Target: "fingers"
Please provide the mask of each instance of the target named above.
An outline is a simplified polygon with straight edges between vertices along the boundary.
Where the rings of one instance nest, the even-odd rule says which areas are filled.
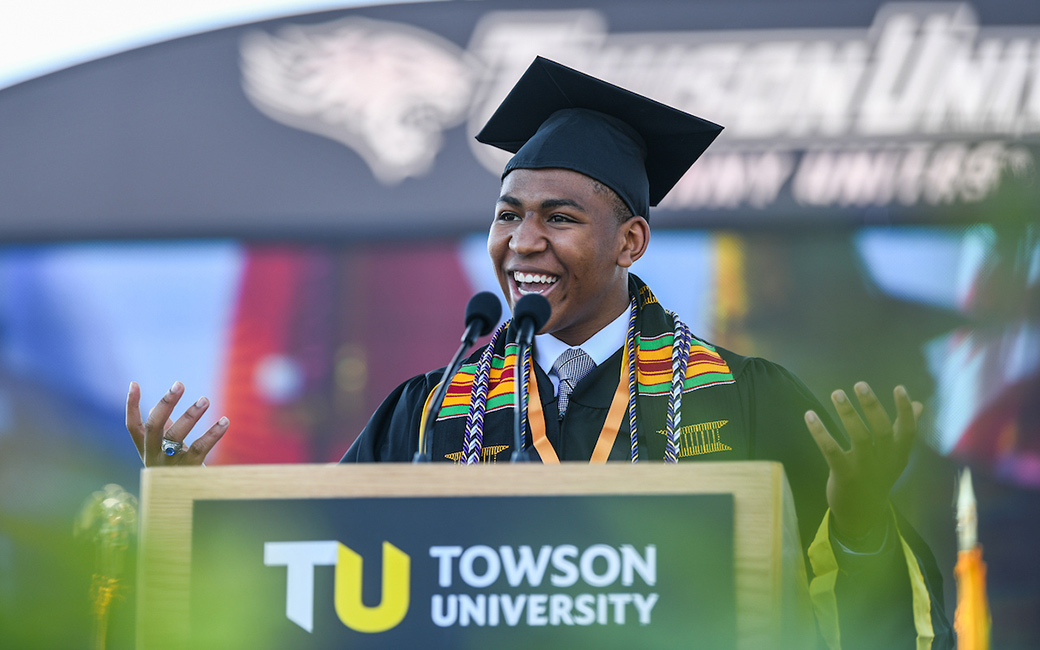
[[[184,386],[180,381],[176,381],[150,411],[144,423],[144,458],[146,466],[156,465],[162,456],[161,447],[161,440],[173,410],[176,406],[184,392]]]
[[[186,409],[184,413],[174,422],[165,428],[163,437],[182,443],[188,434],[208,408],[210,403],[207,397],[200,397],[195,403]]]
[[[825,429],[812,412],[806,413],[806,422],[814,438],[826,457],[831,470],[827,489],[828,504],[846,532],[856,529],[868,530],[884,507],[890,490],[906,466],[917,427],[916,422],[923,408],[920,403],[911,401],[904,387],[899,386],[895,388],[896,418],[894,423],[867,383],[858,381],[854,388],[862,413],[862,417],[842,390],[832,393],[832,401],[852,443],[851,448],[842,454],[836,442],[822,439]]]
[[[873,444],[871,433],[843,390],[838,389],[832,393],[831,398],[837,413],[848,434],[854,450],[858,449],[869,450]]]
[[[912,404],[915,422],[919,422],[921,416],[923,412],[924,407],[922,403],[917,401],[913,401]]]
[[[209,398],[201,397],[191,405],[174,421],[171,416],[184,393],[184,385],[178,380],[149,412],[147,417],[142,423],[140,408],[140,386],[135,382],[131,382],[127,400],[126,424],[146,466],[193,465],[201,464],[209,452],[229,428],[229,418],[223,417],[182,452],[167,456],[162,451],[163,438],[182,443],[210,406]]]
[[[865,462],[867,467],[877,462],[887,466],[897,477],[905,466],[917,431],[917,420],[924,408],[920,402],[912,402],[904,386],[897,386],[893,393],[896,406],[896,418],[894,422],[887,411],[866,382],[856,382],[854,389],[862,411],[862,417],[842,390],[837,390],[832,395],[832,401],[852,443],[849,463],[858,465]]]
[[[157,431],[161,434],[164,430],[163,425],[171,415],[184,392],[184,386],[180,381],[176,381],[155,406],[151,409],[145,422],[145,427],[149,434]]]
[[[141,416],[140,409],[140,388],[137,382],[131,382],[128,391],[126,407],[126,417],[125,421],[126,427],[132,438],[137,449],[143,460],[144,458],[144,427]]]
[[[924,407],[920,403],[911,401],[905,387],[901,385],[895,387],[893,395],[896,406],[896,429],[908,428],[912,429],[916,428],[916,421]]]
[[[222,417],[201,436],[191,444],[187,451],[186,463],[191,464],[201,464],[207,455],[214,446],[223,436],[229,427],[229,420],[226,416]]]
[[[912,402],[904,386],[899,385],[894,389],[893,394],[896,405],[897,418],[894,428],[894,435],[897,448],[901,453],[908,455],[917,432],[917,422],[923,410],[923,405],[919,402]]]
[[[893,424],[888,414],[867,383],[862,381],[857,383],[854,388],[872,437],[875,443],[887,443],[893,434]]]
[[[846,453],[830,434],[816,413],[811,410],[805,413],[806,426],[831,469],[839,472],[845,469],[847,462]]]

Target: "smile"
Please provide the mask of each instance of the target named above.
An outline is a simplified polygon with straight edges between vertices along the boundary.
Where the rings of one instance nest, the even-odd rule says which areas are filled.
[[[542,293],[552,286],[559,280],[558,276],[545,274],[527,273],[515,271],[512,275],[517,287],[521,294]]]

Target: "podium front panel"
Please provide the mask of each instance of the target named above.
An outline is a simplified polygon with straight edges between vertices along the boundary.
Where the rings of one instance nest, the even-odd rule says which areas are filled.
[[[792,648],[789,622],[806,613],[807,595],[790,493],[779,464],[764,462],[715,463],[578,465],[546,466],[534,464],[461,467],[445,464],[296,465],[145,469],[142,474],[137,636],[139,648],[261,648],[672,647]]]
[[[730,494],[687,494],[681,495],[502,496],[229,501],[200,501],[195,505],[190,598],[193,648],[356,648],[477,649],[688,648],[692,642],[720,650],[735,648],[735,611],[733,565],[733,500]]]

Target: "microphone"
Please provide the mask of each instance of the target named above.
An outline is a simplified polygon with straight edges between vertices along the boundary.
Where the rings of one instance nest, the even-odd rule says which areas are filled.
[[[468,347],[474,344],[477,338],[490,334],[501,317],[502,310],[500,301],[494,293],[485,291],[474,295],[467,304],[465,315],[466,329],[462,338],[462,343]]]
[[[522,462],[528,460],[523,451],[523,430],[526,423],[526,410],[523,406],[527,396],[527,386],[523,379],[523,361],[527,351],[532,346],[535,333],[542,328],[551,316],[551,308],[547,299],[538,294],[527,294],[518,300],[513,312],[513,322],[516,327],[516,341],[518,345],[514,375],[514,449],[510,462]]]
[[[420,447],[413,456],[413,463],[430,462],[429,441],[432,435],[434,423],[452,379],[462,364],[463,356],[479,337],[489,334],[498,322],[502,311],[500,302],[497,296],[490,292],[482,292],[472,296],[467,305],[465,315],[465,330],[459,347],[445,371],[440,384],[436,389],[425,417],[423,430],[424,434]]]
[[[551,308],[547,299],[538,294],[527,294],[520,298],[516,304],[513,314],[513,322],[517,327],[516,341],[521,345],[530,346],[533,342],[534,334],[544,326],[551,316]]]

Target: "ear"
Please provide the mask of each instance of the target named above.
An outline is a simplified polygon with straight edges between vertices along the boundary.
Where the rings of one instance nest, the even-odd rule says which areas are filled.
[[[618,267],[628,268],[645,253],[650,237],[650,231],[648,223],[643,216],[635,216],[622,223],[619,227],[618,235],[621,246],[617,261]]]

